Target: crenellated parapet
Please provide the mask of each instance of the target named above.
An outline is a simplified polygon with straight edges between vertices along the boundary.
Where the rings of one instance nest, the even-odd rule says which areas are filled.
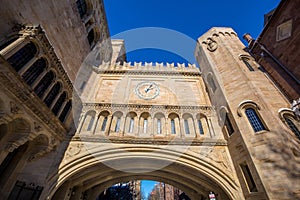
[[[93,70],[98,73],[136,73],[134,72],[142,73],[152,73],[156,74],[165,73],[171,74],[173,73],[177,73],[189,75],[201,75],[199,68],[194,64],[176,63],[178,64],[170,63],[165,63],[167,64],[162,63],[154,62],[156,63],[150,62],[122,62],[124,63],[118,62],[112,65],[111,63],[107,62],[102,62],[102,63],[99,67],[93,66]]]

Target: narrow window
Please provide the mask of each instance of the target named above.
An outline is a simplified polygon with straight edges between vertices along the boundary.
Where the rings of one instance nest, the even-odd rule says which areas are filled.
[[[143,128],[143,132],[146,133],[147,133],[147,129],[148,121],[147,119],[144,119]]]
[[[63,92],[58,99],[52,109],[52,112],[56,115],[57,115],[66,98],[66,94],[67,93]]]
[[[47,73],[38,84],[35,88],[34,91],[37,95],[38,96],[41,98],[46,90],[50,85],[54,78],[54,73],[51,71]]]
[[[106,116],[103,121],[101,128],[101,131],[105,131],[106,126],[108,118],[107,116]]]
[[[42,72],[43,72],[46,67],[46,62],[44,58],[40,58],[22,75],[23,78],[26,83],[31,86]]]
[[[130,118],[129,131],[129,133],[132,133],[133,132],[134,124],[134,118]]]
[[[157,119],[157,134],[161,134],[162,130],[161,129],[161,119]]]
[[[245,58],[242,58],[242,60],[249,70],[250,71],[254,71],[254,70],[250,63],[249,64],[249,60]]]
[[[185,132],[186,134],[190,134],[189,126],[188,121],[187,119],[184,119],[184,124]]]
[[[232,135],[234,132],[234,130],[230,120],[227,113],[226,113],[225,117],[225,121],[224,125],[229,135]]]
[[[92,45],[92,44],[94,40],[95,34],[94,35],[94,30],[92,29],[88,34],[88,36],[87,36],[89,44]]]
[[[256,192],[258,191],[256,185],[252,176],[249,168],[247,164],[240,164],[240,167],[241,169],[247,184],[247,186],[250,192]]]
[[[256,112],[253,108],[247,108],[245,111],[247,117],[251,125],[255,132],[259,132],[260,131],[265,130],[265,128],[261,121]]]
[[[30,42],[23,47],[9,58],[7,60],[17,72],[22,69],[22,67],[34,57],[37,52],[37,49],[33,42]]]
[[[51,89],[47,96],[46,97],[44,101],[47,106],[50,107],[52,103],[58,94],[60,90],[61,86],[60,83],[56,83]]]
[[[93,116],[92,115],[90,121],[88,125],[87,131],[91,131],[92,127],[93,126],[95,117]]]
[[[204,132],[201,120],[199,118],[198,120],[198,125],[199,131],[201,135],[204,135]]]
[[[63,122],[64,122],[65,119],[67,115],[71,109],[72,105],[72,103],[73,102],[69,101],[68,102],[65,106],[59,117],[60,121]]]
[[[81,18],[83,18],[83,17],[87,12],[87,5],[85,0],[77,0],[76,2],[79,13]]]
[[[296,125],[294,124],[292,120],[286,117],[284,117],[284,118],[287,123],[287,124],[289,127],[298,138],[300,141],[300,132]]]
[[[174,119],[171,119],[171,134],[176,134],[175,121]]]
[[[120,128],[120,124],[121,118],[118,117],[116,122],[115,131],[115,132],[119,132]]]

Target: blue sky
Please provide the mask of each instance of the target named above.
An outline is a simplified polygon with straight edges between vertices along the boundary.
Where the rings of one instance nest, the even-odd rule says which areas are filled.
[[[186,0],[182,1],[168,0],[104,0],[105,7],[110,33],[112,38],[125,39],[118,36],[125,36],[129,40],[125,40],[126,49],[131,50],[127,54],[127,60],[133,62],[173,62],[196,62],[186,58],[193,58],[193,54],[196,43],[196,39],[212,27],[216,26],[223,27],[232,27],[237,33],[243,42],[242,35],[249,32],[253,38],[257,38],[263,28],[264,15],[273,9],[279,4],[280,0],[245,0],[241,1],[236,0],[226,1],[216,0],[212,1],[202,0]],[[180,51],[169,52],[159,49],[148,49],[143,47],[147,46],[143,42],[163,43],[169,39],[167,33],[163,31],[169,29],[180,34],[170,38],[172,42],[178,44],[179,48],[184,51],[185,56],[181,57],[175,54]],[[128,37],[128,30],[134,30],[142,27],[159,27],[165,29],[158,29],[158,37],[151,37],[152,33],[142,31],[145,29],[139,29]],[[155,182],[151,181],[144,181],[142,184],[142,189],[147,197],[148,192],[152,189]],[[185,39],[178,39],[181,33],[194,40],[191,45],[186,45]],[[132,46],[137,44],[142,46],[139,50],[131,51]]]
[[[280,0],[248,0],[240,1],[236,0],[226,1],[217,0],[213,1],[201,0],[186,0],[182,1],[166,0],[128,0],[124,1],[116,0],[104,0],[110,33],[113,38],[117,34],[125,31],[143,27],[158,27],[170,29],[186,35],[196,41],[197,38],[211,28],[215,26],[228,27],[232,27],[238,34],[241,39],[243,34],[248,32],[255,38],[259,35],[263,27],[263,22],[264,14],[275,8],[279,4]],[[143,48],[143,49],[127,52],[127,61],[158,62],[186,62],[192,60],[175,55],[178,52],[168,52],[158,49],[149,49]],[[195,41],[194,45],[184,49],[189,56],[193,57],[195,45]],[[126,48],[129,50],[132,43],[137,43],[133,40],[125,39]],[[185,43],[174,39],[174,43],[181,45]],[[167,38],[162,37],[160,42]],[[149,40],[148,36],[144,41]]]

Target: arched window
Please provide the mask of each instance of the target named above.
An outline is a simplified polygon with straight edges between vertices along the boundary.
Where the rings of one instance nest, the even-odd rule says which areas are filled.
[[[32,42],[31,42],[27,44],[14,54],[10,57],[7,60],[17,72],[28,62],[34,57],[37,52],[37,49],[34,43]]]
[[[175,120],[173,119],[171,119],[171,134],[176,134]]]
[[[105,131],[108,119],[107,115],[103,120],[101,128],[101,131]]]
[[[266,130],[264,126],[256,112],[253,108],[246,108],[245,111],[245,113],[254,131],[257,132],[264,130]]]
[[[95,37],[95,34],[93,29],[91,29],[90,32],[89,32],[87,37],[88,39],[89,44],[92,45],[93,42]]]
[[[190,131],[188,121],[187,119],[184,119],[184,124],[185,132],[188,136],[190,133]]]
[[[93,123],[94,125],[95,116],[94,115],[90,117],[92,118],[89,120],[89,123],[87,128],[87,131],[91,131],[92,129]]]
[[[300,132],[296,125],[295,124],[289,117],[285,116],[284,117],[284,118],[286,122],[289,127],[299,140],[300,140]]]
[[[64,122],[71,108],[72,104],[71,100],[69,100],[65,106],[59,117],[59,120],[62,122]]]
[[[133,132],[134,124],[134,118],[130,118],[130,121],[129,128],[128,132],[131,133]]]
[[[58,99],[52,109],[52,112],[56,115],[57,115],[66,98],[67,97],[66,92],[63,92]]]
[[[119,116],[116,121],[116,124],[114,132],[115,130],[115,132],[119,132],[120,131],[120,127],[121,119]]]
[[[81,18],[83,18],[83,17],[87,12],[87,5],[85,0],[77,0],[76,3],[78,10],[79,13]]]
[[[162,132],[161,119],[157,119],[157,134],[161,134]]]
[[[244,57],[243,59],[242,57],[242,60],[249,70],[250,71],[254,71],[254,70],[250,63],[249,64],[249,59],[248,59]]]
[[[61,84],[60,83],[56,83],[52,88],[46,97],[44,101],[47,106],[50,107],[52,103],[58,94],[60,90],[61,86]]]
[[[202,135],[204,135],[204,131],[202,123],[200,119],[198,119],[197,122],[198,123],[199,133]]]
[[[44,58],[40,58],[22,75],[22,77],[27,84],[31,86],[42,72],[45,70],[46,66],[46,60]]]
[[[55,77],[53,72],[51,71],[47,73],[41,80],[35,88],[34,90],[38,97],[39,96],[41,98],[46,90],[50,85],[54,78]]]

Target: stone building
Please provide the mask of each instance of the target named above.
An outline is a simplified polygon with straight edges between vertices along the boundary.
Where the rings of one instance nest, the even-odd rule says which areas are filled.
[[[279,89],[268,73],[256,61],[231,28],[213,28],[198,38],[195,55],[201,69],[192,64],[128,63],[126,57],[123,40],[110,41],[103,2],[91,0],[63,1],[58,2],[34,0],[27,4],[13,0],[2,2],[8,6],[0,8],[2,18],[0,32],[0,134],[0,184],[1,198],[6,199],[96,199],[100,193],[114,184],[134,180],[155,180],[173,185],[183,191],[192,199],[207,199],[210,192],[215,193],[218,200],[235,199],[300,199],[299,171],[300,167],[299,132],[299,119],[290,108],[289,97]]]

